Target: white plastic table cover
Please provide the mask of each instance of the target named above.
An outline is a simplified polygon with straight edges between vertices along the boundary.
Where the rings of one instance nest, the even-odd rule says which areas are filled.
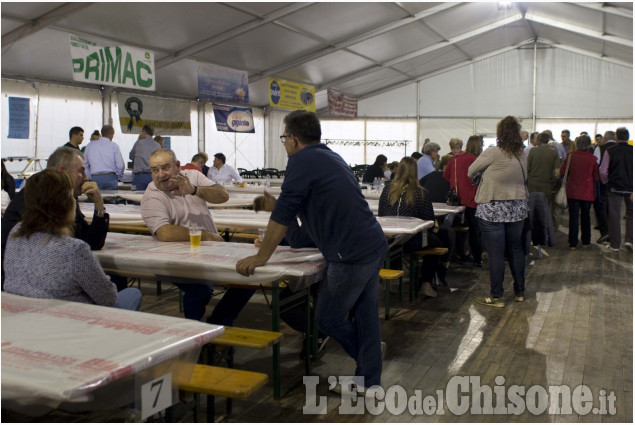
[[[115,233],[109,233],[103,249],[92,252],[100,262],[103,268],[154,274],[160,280],[170,278],[181,278],[203,282],[253,283],[256,287],[258,283],[290,279],[289,286],[294,291],[308,286],[322,279],[326,267],[326,263],[320,251],[314,248],[295,249],[283,246],[278,247],[266,265],[256,268],[254,274],[248,277],[239,274],[235,268],[237,260],[257,254],[257,249],[252,244],[225,242],[202,241],[200,247],[190,248],[190,242],[162,242],[150,236]]]
[[[1,297],[2,359],[2,400],[15,400],[24,405],[43,404],[53,408],[63,402],[85,401],[86,395],[121,379],[129,377],[198,348],[224,333],[224,327],[196,321],[61,300],[29,298],[3,292]]]
[[[435,215],[449,214],[453,213],[456,214],[461,213],[465,210],[465,206],[460,205],[458,206],[450,206],[444,203],[433,203],[433,207],[435,212]]]
[[[234,209],[221,209],[212,211],[215,223],[219,231],[229,228],[254,229],[263,228],[267,228],[271,213],[263,211],[257,212],[252,210]],[[401,234],[415,234],[423,230],[433,226],[434,222],[407,217],[376,217],[386,236],[395,236]],[[135,205],[108,205],[107,210],[110,216],[110,223],[114,225],[145,225],[141,217],[140,207]],[[85,215],[87,220],[92,220],[92,204],[81,204],[80,208]]]
[[[238,208],[251,207],[253,204],[253,200],[260,195],[253,193],[230,193],[230,197],[227,202],[220,204],[207,203],[209,208]],[[143,197],[144,191],[136,191],[118,190],[116,191],[102,191],[101,193],[104,200],[122,200],[140,203]],[[84,195],[79,197],[79,202],[89,202],[88,197]],[[109,213],[110,204],[106,207]]]
[[[280,195],[281,191],[281,187],[267,187],[263,185],[247,185],[244,187],[240,187],[232,185],[224,185],[225,189],[230,193],[230,197],[235,193],[252,194],[263,195],[265,191],[274,196]]]
[[[267,180],[263,178],[243,178],[243,182],[251,186],[253,185],[257,186],[258,185],[263,185],[265,184]],[[284,180],[284,178],[271,178],[270,177],[269,182],[272,186],[281,186]]]
[[[445,204],[441,203],[433,203],[433,207],[435,216],[440,216],[445,215],[451,213],[459,213],[464,211],[465,207],[463,206],[449,206]],[[376,215],[378,214],[379,200],[367,199],[367,201],[372,212]]]

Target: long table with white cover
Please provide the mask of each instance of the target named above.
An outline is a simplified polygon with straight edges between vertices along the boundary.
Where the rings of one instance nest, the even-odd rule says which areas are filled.
[[[134,385],[144,383],[169,372],[174,385],[188,380],[201,347],[224,332],[223,327],[196,321],[61,300],[29,298],[4,292],[1,299],[2,335],[2,405],[32,409],[33,414],[39,409],[50,410],[66,402],[72,403],[99,402],[100,396],[107,400],[108,408],[114,397],[125,405],[135,400]]]
[[[211,211],[216,225],[219,231],[238,228],[243,229],[255,229],[267,227],[270,216],[269,212],[238,209],[220,209]],[[386,236],[394,236],[402,234],[415,234],[434,225],[433,221],[426,221],[415,218],[405,217],[376,217]],[[140,207],[135,205],[109,205],[105,206],[110,216],[110,225],[133,225],[140,226],[145,225],[141,216]],[[81,203],[80,208],[85,215],[87,220],[92,220],[92,204],[86,203]]]

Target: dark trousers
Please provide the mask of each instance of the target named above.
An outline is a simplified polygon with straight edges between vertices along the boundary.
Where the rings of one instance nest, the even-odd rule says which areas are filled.
[[[608,229],[610,241],[610,246],[613,248],[620,248],[621,244],[621,203],[623,198],[626,207],[625,242],[633,244],[633,219],[631,193],[623,194],[608,192]]]
[[[591,242],[591,233],[590,210],[592,202],[568,198],[569,220],[569,232],[568,239],[570,247],[576,247],[578,244],[578,229],[580,224],[581,230],[582,245],[589,245]],[[579,223],[579,217],[582,218]]]
[[[249,300],[255,291],[236,288],[230,288],[225,293],[207,320],[210,323],[228,326],[232,326],[234,320]],[[210,300],[213,293],[213,287],[203,284],[173,283],[184,292],[183,299],[183,308],[185,318],[195,320],[201,320],[205,313],[206,307]]]
[[[595,182],[595,200],[593,204],[594,209],[596,216],[598,224],[599,230],[602,236],[608,234],[608,186],[599,182]]]
[[[469,243],[471,252],[475,262],[481,262],[482,258],[481,232],[479,227],[477,218],[475,216],[476,212],[476,208],[466,207],[465,212],[465,216],[466,220],[469,230]]]
[[[453,251],[453,242],[450,230],[446,228],[439,228],[438,232],[427,231],[427,245],[422,248],[422,233],[416,235],[404,244],[404,252],[405,254],[424,249],[439,247],[447,247],[449,252],[441,256],[427,255],[422,258],[421,279],[422,282],[432,282],[439,266],[439,263],[449,262]]]
[[[524,295],[525,285],[525,253],[523,248],[522,231],[523,233],[524,220],[513,222],[491,222],[479,219],[479,224],[482,234],[483,245],[488,253],[488,263],[490,278],[490,296],[497,298],[502,297],[504,292],[503,285],[505,270],[505,252],[509,259],[509,264],[514,281],[513,285],[515,294],[518,296]]]

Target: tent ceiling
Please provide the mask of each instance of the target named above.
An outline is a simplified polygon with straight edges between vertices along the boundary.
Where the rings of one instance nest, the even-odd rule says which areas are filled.
[[[633,62],[633,3],[512,3],[506,7],[494,2],[462,3],[358,3],[268,3],[264,2],[242,3],[3,3],[2,8],[2,77],[35,79],[58,82],[71,82],[69,34],[91,38],[98,42],[125,44],[155,51],[157,90],[159,94],[190,98],[197,98],[196,62],[200,61],[246,70],[249,74],[251,104],[258,107],[268,105],[267,77],[275,76],[316,86],[317,109],[326,105],[325,89],[332,88],[363,98],[467,64],[504,51],[538,41],[540,46],[560,48],[630,67]]]

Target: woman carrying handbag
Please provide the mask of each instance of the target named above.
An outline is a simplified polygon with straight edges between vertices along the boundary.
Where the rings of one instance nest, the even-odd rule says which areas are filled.
[[[580,222],[582,245],[584,249],[591,246],[591,231],[590,208],[595,199],[594,188],[595,182],[599,181],[599,171],[595,156],[588,151],[591,142],[588,136],[582,135],[576,139],[577,150],[569,153],[561,166],[560,174],[564,177],[563,185],[566,195],[569,212],[569,233],[568,238],[570,249],[575,250],[578,245],[578,225]]]
[[[459,195],[460,205],[465,206],[465,217],[469,232],[469,243],[474,267],[482,267],[482,252],[481,235],[476,216],[476,211],[477,205],[474,199],[478,188],[472,184],[472,180],[468,177],[467,173],[470,166],[482,152],[483,140],[481,136],[474,135],[469,137],[466,146],[465,152],[457,155],[450,161],[443,174],[445,179],[449,182],[452,189],[456,189]]]

